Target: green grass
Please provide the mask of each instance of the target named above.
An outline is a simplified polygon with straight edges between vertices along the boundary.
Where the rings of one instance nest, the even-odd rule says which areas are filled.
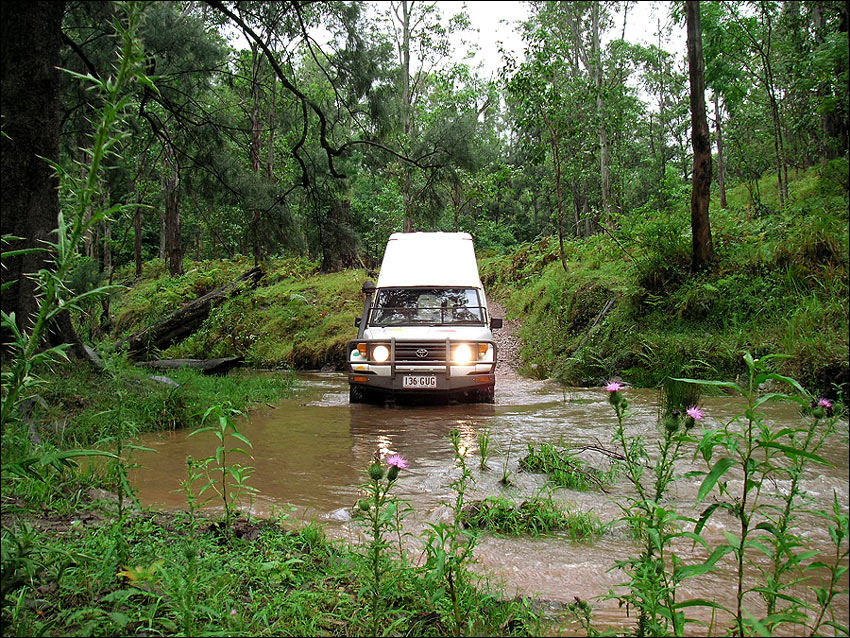
[[[4,602],[2,614],[3,635],[110,636],[141,635],[363,635],[371,632],[366,585],[369,577],[362,552],[356,547],[328,540],[319,527],[287,529],[277,521],[239,519],[229,535],[207,518],[193,525],[186,514],[161,514],[145,511],[133,515],[119,533],[129,552],[123,561],[118,550],[118,531],[106,512],[97,512],[87,523],[31,521],[25,526],[3,523]],[[383,594],[386,624],[407,635],[448,635],[452,628],[443,599],[428,588],[428,582],[417,568],[397,563],[389,564]],[[485,635],[527,635],[537,624],[534,616],[523,602],[503,601],[492,592],[468,586],[462,591],[464,611],[474,632]]]
[[[848,390],[848,267],[850,247],[845,159],[843,166],[817,167],[801,173],[790,184],[790,201],[785,210],[779,210],[773,175],[761,180],[761,205],[752,205],[743,186],[729,190],[729,208],[723,211],[713,201],[710,213],[717,261],[708,273],[690,274],[690,229],[688,212],[684,208],[667,211],[629,211],[619,219],[615,243],[607,234],[566,242],[567,272],[557,259],[557,244],[549,238],[522,246],[507,254],[492,255],[480,261],[481,275],[490,295],[502,299],[510,316],[521,320],[523,370],[540,377],[553,377],[574,385],[597,385],[617,374],[636,386],[658,387],[669,376],[685,375],[710,379],[731,379],[742,373],[742,353],[749,350],[755,357],[774,352],[790,356],[777,363],[776,371],[798,379],[813,392],[835,396],[834,381]],[[608,300],[614,298],[615,306],[592,332],[590,327]]]
[[[301,258],[280,258],[264,263],[266,274],[257,287],[218,304],[198,331],[158,354],[162,358],[214,358],[241,355],[249,365],[261,367],[319,368],[327,364],[340,365],[345,361],[345,342],[356,335],[354,320],[362,311],[361,286],[367,275],[361,271],[320,273],[317,264]],[[180,303],[191,300],[231,280],[250,269],[251,264],[243,258],[233,260],[186,263],[187,274],[178,278],[170,278],[158,268],[149,268],[140,281],[114,299],[115,324],[114,337],[125,336],[139,331],[177,308]]]
[[[528,444],[528,454],[519,461],[520,468],[524,471],[547,474],[550,482],[559,487],[585,491],[586,490],[603,488],[611,484],[616,477],[616,470],[601,471],[584,463],[566,448],[557,446],[547,443],[543,443],[538,447]]]
[[[598,517],[590,513],[572,511],[555,503],[551,498],[533,497],[518,504],[501,497],[489,497],[481,501],[472,502],[465,507],[463,513],[463,522],[468,527],[482,529],[498,534],[511,536],[526,535],[536,536],[562,532],[567,534],[572,541],[594,540],[603,532],[603,526]]]
[[[139,368],[117,361],[109,364],[109,372],[98,373],[87,366],[76,363],[61,364],[41,375],[45,383],[37,387],[38,398],[33,407],[34,428],[41,439],[62,447],[91,446],[103,438],[116,435],[119,421],[130,422],[137,433],[196,426],[200,423],[201,415],[211,405],[229,401],[234,408],[244,410],[255,404],[277,401],[291,393],[295,377],[289,372],[260,373],[246,370],[235,370],[226,375],[206,375],[187,369],[159,372]],[[181,387],[171,387],[151,379],[152,375],[165,376],[178,383]]]

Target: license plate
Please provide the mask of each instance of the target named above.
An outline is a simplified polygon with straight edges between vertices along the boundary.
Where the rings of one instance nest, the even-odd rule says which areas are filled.
[[[402,389],[436,389],[437,385],[436,376],[403,376],[402,383]]]

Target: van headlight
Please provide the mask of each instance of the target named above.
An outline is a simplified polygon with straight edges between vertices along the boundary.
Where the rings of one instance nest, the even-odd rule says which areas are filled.
[[[382,363],[388,360],[390,353],[389,348],[384,345],[378,345],[373,348],[372,353],[372,359],[378,363]]]
[[[474,359],[472,348],[467,344],[460,344],[453,350],[452,357],[453,362],[460,365],[464,365],[472,363]]]

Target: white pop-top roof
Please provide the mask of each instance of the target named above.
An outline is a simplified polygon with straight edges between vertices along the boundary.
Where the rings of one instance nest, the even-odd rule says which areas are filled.
[[[436,286],[482,287],[478,272],[471,235],[467,233],[425,232],[415,233],[395,233],[391,235],[387,245],[376,287]]]

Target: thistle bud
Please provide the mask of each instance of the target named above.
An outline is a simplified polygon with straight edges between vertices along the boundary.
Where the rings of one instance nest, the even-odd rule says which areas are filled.
[[[384,476],[384,470],[380,462],[376,462],[371,465],[369,469],[369,475],[372,480],[377,481],[381,480]]]
[[[387,474],[387,479],[390,481],[395,481],[399,473],[399,466],[393,465],[389,467]]]

